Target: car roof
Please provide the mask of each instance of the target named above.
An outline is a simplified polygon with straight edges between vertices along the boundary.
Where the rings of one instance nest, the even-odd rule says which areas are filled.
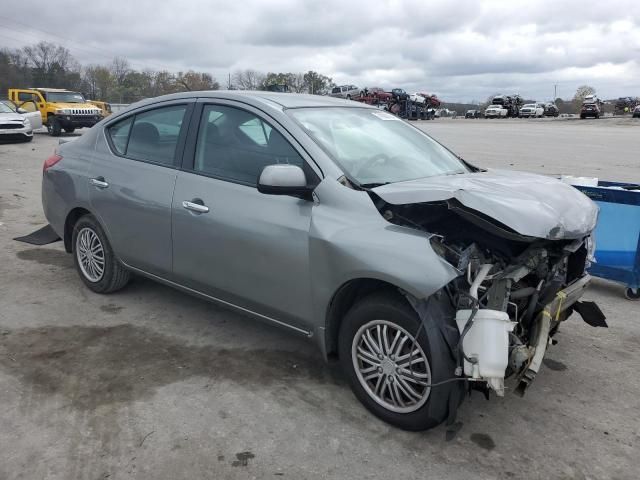
[[[340,107],[363,108],[375,109],[375,108],[359,102],[320,95],[259,91],[221,90],[211,90],[207,91],[199,91],[185,92],[161,96],[143,100],[134,105],[141,106],[164,101],[175,100],[186,98],[206,98],[234,100],[258,106],[278,106],[283,109],[295,108],[322,107]]]

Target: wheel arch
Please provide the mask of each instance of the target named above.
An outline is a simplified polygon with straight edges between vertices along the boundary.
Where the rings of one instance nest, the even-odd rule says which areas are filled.
[[[76,207],[71,210],[67,215],[65,219],[63,237],[64,246],[67,253],[72,253],[72,246],[73,228],[79,219],[83,216],[93,214],[85,208],[81,207]]]
[[[390,295],[394,295],[401,298],[409,304],[405,297],[401,294],[402,290],[399,286],[380,279],[363,277],[349,280],[344,283],[335,291],[327,308],[325,321],[324,338],[324,352],[327,359],[333,359],[337,358],[339,332],[343,317],[355,303],[369,294],[374,292],[387,291]]]

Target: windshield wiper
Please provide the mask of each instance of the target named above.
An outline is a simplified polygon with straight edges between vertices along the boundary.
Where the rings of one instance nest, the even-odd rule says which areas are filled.
[[[374,183],[376,182],[372,183],[368,183],[360,184],[360,187],[366,189],[370,189],[385,185],[392,183],[390,182],[380,182]]]

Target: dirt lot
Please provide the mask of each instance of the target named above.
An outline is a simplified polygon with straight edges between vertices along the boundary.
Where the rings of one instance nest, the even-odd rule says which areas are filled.
[[[533,386],[522,400],[512,394],[488,402],[475,393],[459,412],[461,429],[447,441],[444,426],[425,433],[407,433],[390,427],[368,414],[355,399],[337,371],[324,365],[314,346],[297,337],[140,278],[122,292],[109,296],[94,295],[82,285],[60,243],[37,249],[11,240],[44,224],[39,192],[42,161],[53,151],[56,141],[42,133],[30,144],[0,145],[0,405],[0,479],[97,479],[338,478],[342,479],[401,478],[492,479],[496,478],[637,479],[636,457],[640,444],[640,375],[640,322],[636,313],[640,304],[624,300],[622,287],[597,280],[586,296],[598,302],[607,315],[610,329],[592,329],[575,316],[565,325]],[[626,121],[492,121],[459,119],[420,123],[421,127],[478,165],[532,170],[547,173],[566,173],[640,182],[640,128]]]

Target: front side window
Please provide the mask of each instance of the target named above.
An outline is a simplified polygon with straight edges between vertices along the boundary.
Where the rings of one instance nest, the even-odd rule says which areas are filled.
[[[441,175],[469,173],[468,167],[454,155],[427,135],[391,114],[372,109],[323,107],[290,109],[286,111],[336,163],[352,179],[364,186],[372,186]]]
[[[183,105],[163,107],[140,113],[112,125],[107,129],[113,147],[117,153],[133,159],[151,162],[169,166],[173,165],[180,132],[187,107]]]
[[[265,166],[275,164],[293,164],[304,168],[305,162],[281,134],[260,118],[247,111],[231,107],[215,105],[206,105],[203,110],[196,147],[194,167],[194,171],[228,180],[255,186],[261,173]]]

